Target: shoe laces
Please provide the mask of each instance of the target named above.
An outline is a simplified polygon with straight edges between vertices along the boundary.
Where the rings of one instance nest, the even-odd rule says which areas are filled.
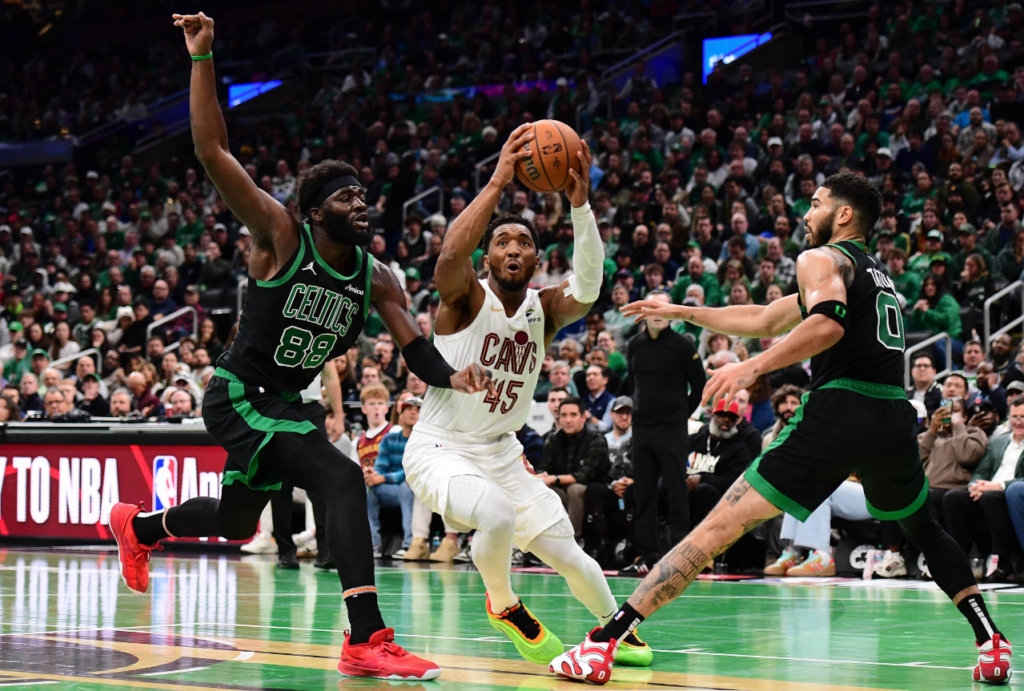
[[[541,633],[541,624],[528,611],[521,601],[514,605],[500,614],[499,618],[509,622],[519,630],[527,639],[532,640],[536,639]]]

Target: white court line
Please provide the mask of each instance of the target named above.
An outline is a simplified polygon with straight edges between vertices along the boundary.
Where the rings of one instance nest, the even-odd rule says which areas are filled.
[[[0,633],[0,636],[27,636],[49,634],[61,634],[91,632],[114,631],[123,631],[165,628],[174,628],[180,626],[189,625],[182,623],[177,624],[165,624],[155,625],[133,626],[96,627],[64,630],[49,628],[37,631],[29,631]]]
[[[211,668],[208,666],[202,666],[200,667],[195,667],[180,669],[166,671],[141,674],[136,676],[143,676],[148,677],[174,674],[206,670]]]
[[[676,650],[653,650],[657,652],[671,654],[682,654],[740,658],[804,662],[824,664],[844,664],[868,666],[907,667],[930,669],[965,670],[974,667],[960,667],[933,665],[927,662],[889,663],[873,661],[843,660],[805,658],[727,653],[701,652],[700,649],[687,648]],[[511,644],[510,640],[487,636],[481,637],[460,637],[408,634],[396,633],[396,637],[406,637],[439,640],[452,640],[506,644]],[[332,630],[296,627],[265,625],[233,624],[237,627],[334,633],[338,633]],[[192,626],[210,626],[210,623],[197,623]],[[565,644],[566,649],[573,645]]]

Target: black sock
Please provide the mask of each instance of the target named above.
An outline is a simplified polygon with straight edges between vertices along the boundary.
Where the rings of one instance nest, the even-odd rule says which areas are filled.
[[[644,621],[644,617],[640,614],[627,602],[605,626],[592,634],[591,639],[596,642],[604,642],[621,639],[634,630],[638,625]]]
[[[160,540],[169,536],[164,528],[163,523],[164,511],[145,514],[145,513],[138,514],[133,520],[132,525],[138,539],[141,544],[148,546],[154,545]]]
[[[386,628],[378,607],[376,589],[370,585],[366,591],[360,588],[353,590],[362,590],[357,594],[348,595],[345,599],[350,625],[350,644],[356,645],[368,642],[372,634]]]
[[[969,622],[973,628],[977,643],[980,645],[991,639],[994,634],[1000,633],[988,612],[981,593],[967,596],[961,600],[957,607]]]

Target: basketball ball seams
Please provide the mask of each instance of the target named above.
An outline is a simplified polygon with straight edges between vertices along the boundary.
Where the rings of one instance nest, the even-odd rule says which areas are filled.
[[[558,191],[558,187],[554,185],[547,170],[544,161],[544,157],[540,150],[533,152],[531,148],[531,157],[535,157],[538,167],[544,174],[548,181],[550,189],[542,193]],[[534,138],[534,142],[538,142],[538,135],[536,123],[533,124]]]
[[[558,189],[563,189],[570,179],[569,170],[572,167],[573,163],[567,141],[561,129],[561,123],[556,120],[550,120],[559,136],[562,140],[563,146],[566,153],[567,165],[564,178],[561,187]]]

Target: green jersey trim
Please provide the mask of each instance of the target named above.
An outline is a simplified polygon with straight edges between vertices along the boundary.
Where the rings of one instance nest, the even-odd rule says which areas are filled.
[[[906,391],[898,386],[861,381],[849,378],[839,378],[826,382],[816,390],[833,389],[845,389],[872,398],[888,400],[906,400]]]
[[[824,246],[829,247],[836,249],[840,251],[848,257],[854,264],[855,267],[857,264],[856,258],[852,254],[852,253],[840,244],[831,244],[831,243]]]
[[[344,281],[351,280],[357,276],[362,266],[363,260],[364,252],[360,247],[356,246],[354,248],[356,252],[356,264],[355,268],[350,276],[344,276],[335,270],[321,257],[316,248],[308,224],[304,224],[304,228],[306,232],[310,247],[317,263],[331,276],[336,279]]]
[[[925,476],[921,491],[916,499],[908,506],[902,510],[892,511],[884,511],[875,507],[865,498],[867,508],[870,514],[879,520],[888,521],[896,521],[907,517],[919,510],[924,504],[928,497],[929,487],[927,476]]]
[[[792,418],[773,441],[744,473],[744,479],[768,501],[777,508],[796,517],[799,521],[804,522],[809,518],[812,512],[796,501],[788,497],[769,483],[757,470],[761,458],[767,453],[783,444],[796,428],[798,424],[803,418],[803,412],[811,392],[805,392],[801,399],[801,404]]]
[[[245,383],[238,377],[229,371],[221,367],[217,367],[213,375],[227,380],[233,383],[239,384],[243,386],[254,386]],[[301,399],[301,393],[295,393],[289,392],[277,391],[273,392],[280,396],[285,400],[289,402],[294,402]]]
[[[364,320],[369,315],[371,300],[371,289],[374,257],[368,253],[366,256],[367,260],[366,283],[364,299]]]
[[[303,259],[305,253],[304,249],[305,245],[300,232],[300,245],[296,253],[295,259],[286,274],[277,279],[266,281],[256,280],[257,287],[272,288],[282,285],[292,278],[299,268]]]

